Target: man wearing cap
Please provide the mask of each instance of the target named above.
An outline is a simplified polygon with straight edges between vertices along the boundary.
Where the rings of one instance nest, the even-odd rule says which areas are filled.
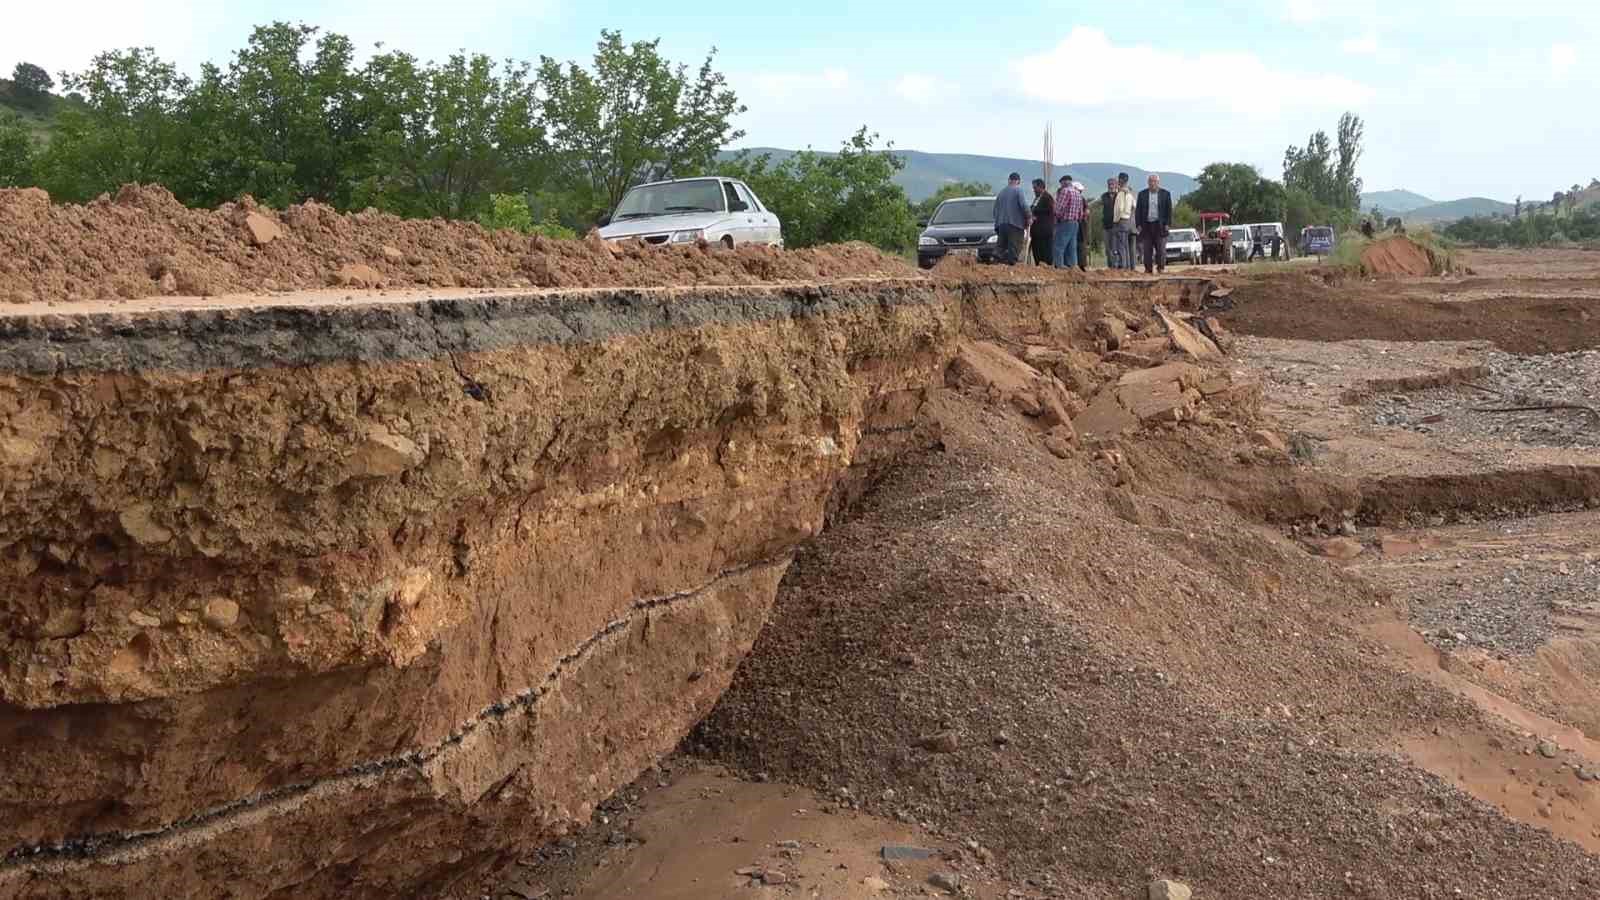
[[[1023,238],[1030,221],[1030,206],[1021,189],[1021,175],[1013,171],[1008,177],[1008,184],[998,192],[995,198],[993,214],[998,245],[999,259],[1007,265],[1016,265],[1023,248]]]
[[[1055,199],[1054,210],[1056,221],[1051,259],[1055,268],[1074,267],[1079,265],[1078,253],[1079,233],[1085,215],[1085,204],[1083,194],[1074,188],[1071,174],[1061,176]]]

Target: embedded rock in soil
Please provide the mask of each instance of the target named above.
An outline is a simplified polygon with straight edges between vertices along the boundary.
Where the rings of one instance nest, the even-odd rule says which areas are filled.
[[[1193,894],[1191,888],[1181,883],[1163,879],[1152,882],[1148,888],[1148,900],[1190,900]]]

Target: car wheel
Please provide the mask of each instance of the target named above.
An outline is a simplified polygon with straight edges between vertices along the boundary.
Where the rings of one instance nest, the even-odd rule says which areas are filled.
[[[731,235],[727,235],[722,238],[721,242],[725,248],[731,250],[735,248],[734,239]]]

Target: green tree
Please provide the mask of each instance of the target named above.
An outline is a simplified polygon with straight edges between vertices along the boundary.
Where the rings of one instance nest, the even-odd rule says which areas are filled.
[[[34,150],[32,138],[26,126],[17,115],[0,109],[0,187],[17,187],[33,185],[34,179]]]
[[[995,192],[994,187],[986,183],[972,182],[961,182],[941,186],[932,196],[915,205],[914,212],[918,221],[930,219],[939,204],[946,200],[959,197],[988,195]]]
[[[1235,223],[1270,221],[1278,221],[1283,214],[1286,200],[1283,186],[1265,177],[1253,166],[1241,163],[1214,163],[1205,167],[1196,179],[1198,185],[1195,191],[1184,197],[1185,202],[1199,211],[1214,211],[1227,213]]]
[[[545,154],[544,133],[536,120],[537,98],[528,65],[508,62],[502,68],[483,55],[452,55],[445,63],[422,65],[405,53],[385,53],[371,59],[364,74],[378,116],[375,167],[358,194],[367,202],[402,215],[475,218],[491,205],[490,194],[525,192]]]
[[[1364,124],[1360,117],[1347,112],[1340,118],[1336,132],[1336,145],[1330,141],[1326,132],[1320,130],[1312,134],[1304,148],[1292,145],[1285,151],[1283,184],[1286,189],[1303,191],[1312,202],[1332,210],[1358,211],[1363,183],[1357,174],[1357,166],[1363,152]]]
[[[1358,177],[1356,168],[1363,151],[1364,124],[1361,118],[1347,111],[1341,116],[1337,128],[1337,162],[1333,175],[1333,196],[1326,201],[1340,208],[1349,209],[1359,209],[1363,180]]]
[[[551,146],[554,175],[573,202],[591,212],[613,209],[630,186],[651,178],[699,174],[710,169],[719,150],[745,134],[731,125],[732,118],[745,111],[721,73],[712,68],[716,50],[710,52],[692,78],[685,66],[671,64],[659,54],[659,40],[625,44],[619,31],[603,30],[594,56],[592,72],[574,61],[564,65],[543,56],[537,76],[544,99],[540,118]]]
[[[491,230],[509,229],[524,233],[539,233],[551,238],[576,239],[576,232],[549,219],[536,224],[527,196],[517,194],[496,194],[490,195],[486,209],[479,215],[478,222]]]
[[[906,194],[892,179],[905,166],[904,160],[892,152],[892,147],[875,148],[878,136],[863,127],[834,154],[823,154],[807,148],[773,166],[769,154],[755,157],[745,154],[721,167],[722,173],[745,180],[782,221],[786,246],[798,248],[847,241],[865,241],[889,252],[902,253],[914,248],[918,230]]]
[[[64,77],[64,86],[82,96],[84,102],[62,105],[49,146],[38,160],[37,177],[54,197],[81,202],[129,182],[170,184],[188,163],[187,130],[177,113],[191,85],[189,80],[147,47],[97,54],[87,71]]]
[[[56,83],[43,68],[35,64],[27,62],[18,62],[14,67],[11,78],[13,96],[19,106],[39,112],[47,108],[52,100],[50,92]]]
[[[353,66],[354,48],[347,37],[308,26],[276,22],[254,29],[245,47],[236,52],[226,71],[208,70],[193,113],[215,119],[222,139],[210,143],[212,168],[233,173],[218,179],[219,185],[234,182],[232,193],[248,192],[274,207],[313,198],[346,208],[356,184],[370,171],[373,152],[372,115],[364,101],[361,79]],[[214,103],[210,109],[198,109],[200,99]]]

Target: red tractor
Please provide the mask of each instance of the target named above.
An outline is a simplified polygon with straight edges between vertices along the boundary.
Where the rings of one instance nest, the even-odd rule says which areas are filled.
[[[1230,218],[1228,214],[1217,212],[1201,212],[1199,216],[1201,239],[1201,264],[1225,264],[1233,262],[1233,247],[1229,229],[1225,224]],[[1212,227],[1212,222],[1216,223],[1216,228]]]

